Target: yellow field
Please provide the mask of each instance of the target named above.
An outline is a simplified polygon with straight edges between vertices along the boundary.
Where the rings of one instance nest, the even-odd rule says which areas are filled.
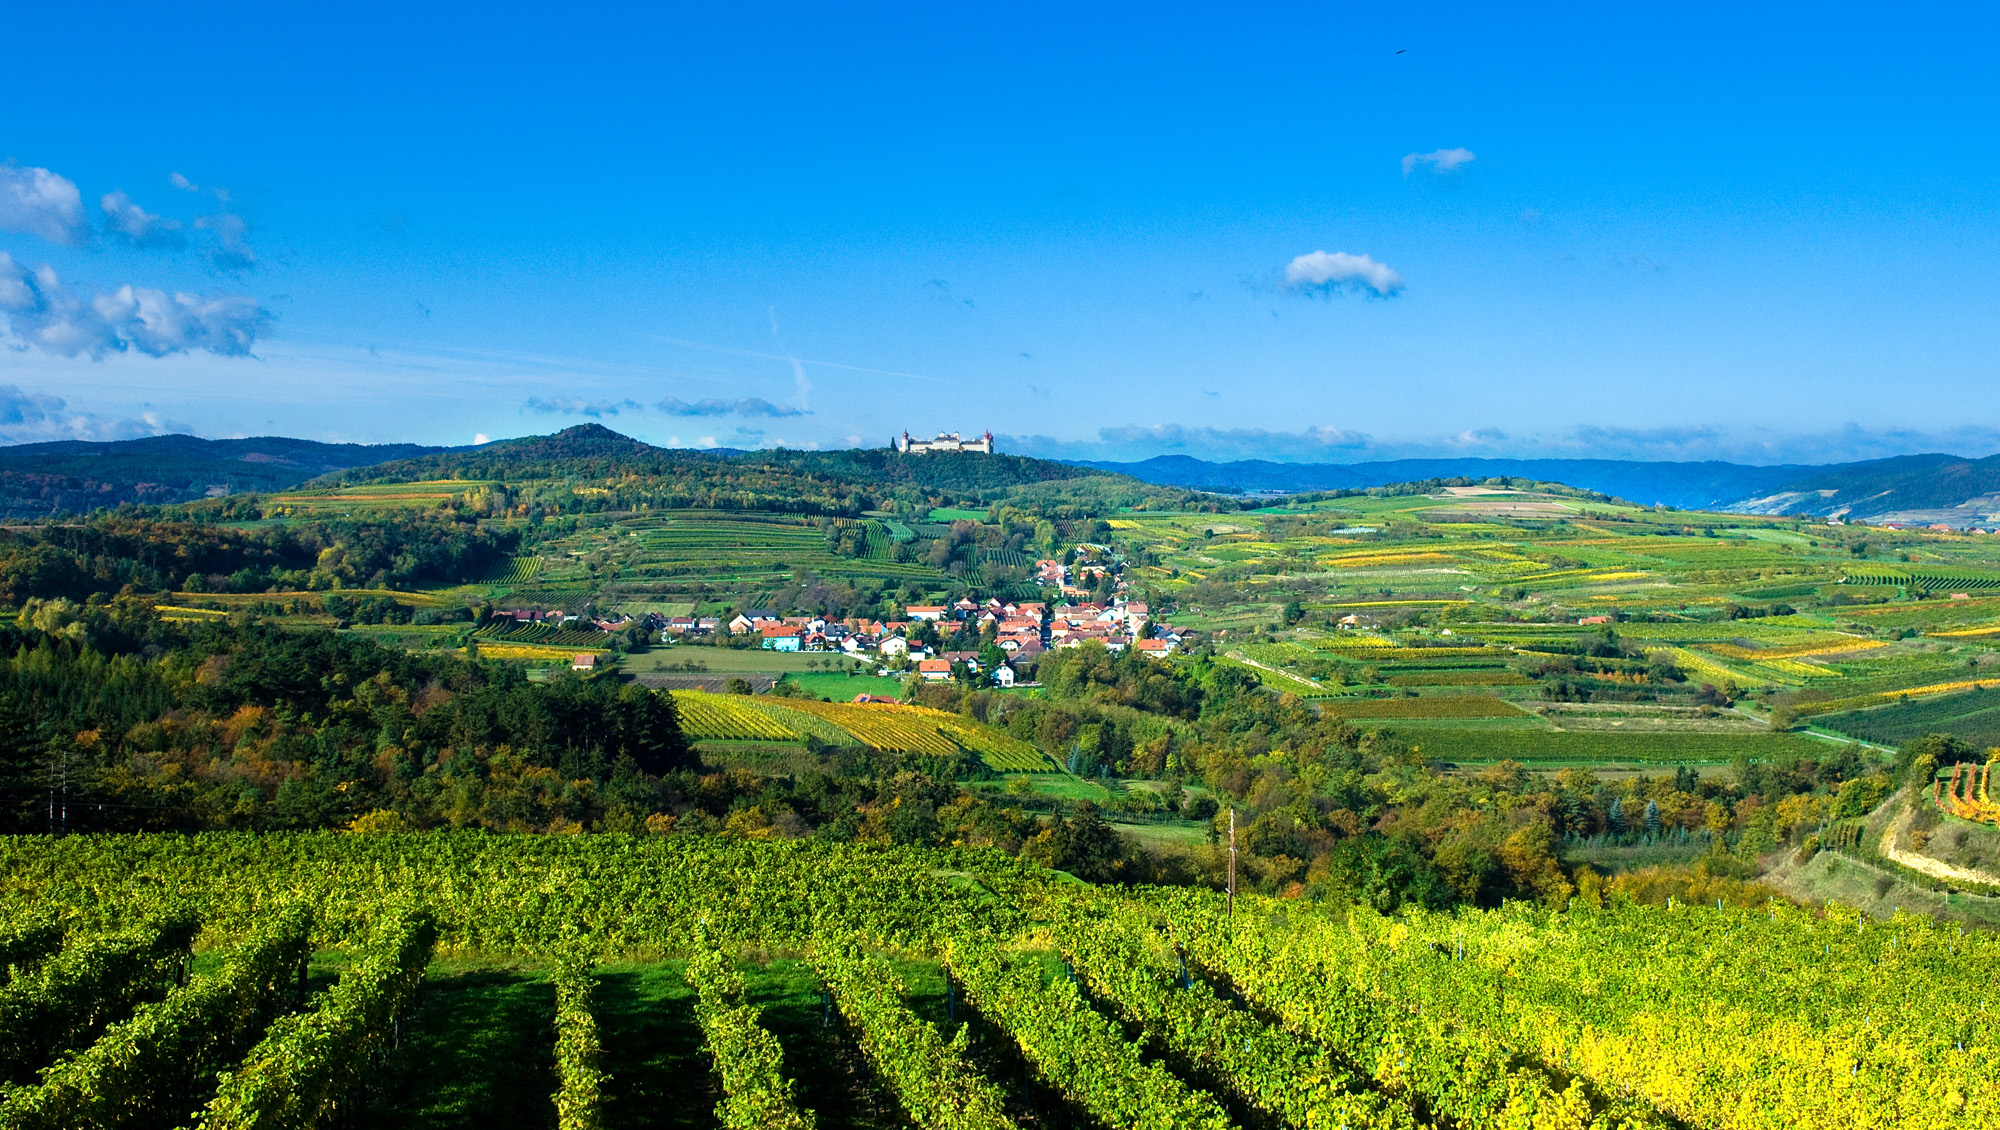
[[[163,619],[171,621],[201,621],[227,618],[228,611],[166,605],[156,605],[155,607]]]
[[[478,653],[482,658],[505,659],[564,659],[586,654],[603,655],[603,649],[598,649],[517,643],[489,643],[482,641],[478,643]]]
[[[1417,564],[1443,563],[1455,560],[1452,554],[1429,552],[1412,553],[1389,553],[1346,556],[1326,559],[1325,563],[1336,567],[1347,568]]]
[[[1818,641],[1782,647],[1755,649],[1724,643],[1709,645],[1707,649],[1730,658],[1765,662],[1879,649],[1888,646],[1885,641],[1844,637],[1831,641]]]

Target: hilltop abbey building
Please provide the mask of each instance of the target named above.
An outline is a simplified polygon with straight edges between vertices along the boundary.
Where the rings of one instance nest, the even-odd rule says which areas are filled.
[[[899,437],[892,437],[891,449],[907,453],[944,452],[971,452],[989,454],[994,453],[994,438],[989,429],[980,437],[970,440],[962,439],[958,432],[940,433],[934,440],[915,439],[906,431]]]

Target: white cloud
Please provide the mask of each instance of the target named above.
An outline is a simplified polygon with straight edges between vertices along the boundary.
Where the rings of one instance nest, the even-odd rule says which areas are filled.
[[[160,418],[156,413],[148,412],[135,419],[112,419],[70,406],[63,398],[43,393],[28,392],[15,385],[0,385],[0,443],[14,444],[66,440],[108,441],[179,432],[193,432],[190,425]]]
[[[1396,270],[1366,254],[1357,255],[1319,250],[1293,259],[1284,271],[1287,288],[1306,293],[1325,295],[1347,289],[1367,289],[1382,297],[1394,296],[1404,288],[1404,280]]]
[[[1403,175],[1408,177],[1420,167],[1437,174],[1449,174],[1473,162],[1477,157],[1472,151],[1459,147],[1448,149],[1439,149],[1429,153],[1410,153],[1403,158],[1401,164]]]
[[[0,251],[0,313],[10,334],[22,344],[65,356],[87,355],[94,359],[129,349],[155,356],[199,350],[230,356],[246,356],[270,320],[270,313],[246,296],[220,295],[207,297],[125,285],[110,293],[99,293],[86,298],[65,286],[47,263],[31,272]]]
[[[709,416],[736,415],[748,417],[790,417],[811,414],[805,410],[787,405],[775,404],[761,398],[751,397],[736,399],[710,398],[690,403],[669,396],[655,406],[659,410],[673,416]]]
[[[0,229],[34,235],[58,244],[80,245],[88,241],[89,229],[78,188],[73,182],[44,168],[24,167],[10,163],[0,164]]]
[[[483,433],[476,433],[473,440],[475,445],[484,445],[490,442],[489,437]]]
[[[200,187],[178,171],[169,173],[168,180],[169,184],[176,188],[190,192],[198,192]]]
[[[524,406],[527,410],[548,414],[578,415],[595,418],[618,415],[622,412],[640,411],[642,406],[631,400],[589,402],[580,398],[568,397],[539,398],[531,396]]]
[[[1052,458],[1141,459],[1164,454],[1181,454],[1214,460],[1262,459],[1299,462],[1350,462],[1363,457],[1375,443],[1367,433],[1328,426],[1309,426],[1297,432],[1281,432],[1258,428],[1219,428],[1170,424],[1113,426],[1099,429],[1096,440],[1063,440],[1045,436],[997,436],[1008,453]]]
[[[146,211],[121,190],[102,196],[100,204],[110,231],[139,247],[173,248],[184,245],[185,238],[179,221]]]

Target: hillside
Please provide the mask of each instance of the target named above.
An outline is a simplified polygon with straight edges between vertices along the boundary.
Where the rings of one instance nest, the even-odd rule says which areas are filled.
[[[1148,482],[1227,492],[1277,491],[1296,492],[1364,488],[1441,478],[1482,479],[1495,476],[1558,483],[1623,498],[1644,505],[1659,503],[1683,509],[1711,508],[1772,492],[1807,475],[1830,469],[1808,465],[1753,466],[1723,462],[1657,462],[1568,459],[1411,459],[1345,464],[1305,464],[1250,460],[1216,463],[1176,454],[1132,463],[1083,461],[1084,465],[1134,476]]]
[[[1728,508],[1735,512],[1808,514],[1843,517],[1850,521],[1940,523],[1960,527],[2000,523],[2000,455],[1977,460],[1943,454],[1922,454],[1823,468],[1762,497],[1744,500]]]
[[[750,474],[795,475],[803,479],[978,489],[1107,476],[1106,472],[1053,461],[1002,455],[904,455],[884,449],[851,449],[825,452],[777,450],[752,451],[658,448],[596,424],[584,424],[549,435],[499,441],[478,447],[433,451],[370,466],[354,465],[324,476],[315,487],[446,479],[497,480],[615,475],[703,477],[729,473],[719,468],[739,468]]]
[[[37,518],[60,512],[77,514],[127,503],[170,504],[232,494],[284,490],[330,471],[433,453],[442,449],[411,444],[334,444],[280,437],[212,440],[186,435],[170,435],[111,442],[57,441],[0,448],[0,518]]]
[[[1080,515],[1110,512],[1121,507],[1202,505],[1184,491],[1164,489],[1099,469],[1025,457],[976,454],[903,454],[883,449],[737,451],[658,448],[592,423],[545,436],[533,436],[336,471],[305,485],[317,489],[438,481],[561,484],[590,492],[602,509],[645,507],[775,511],[848,516],[901,503],[922,512],[943,504],[986,505],[1015,497],[1039,509]]]

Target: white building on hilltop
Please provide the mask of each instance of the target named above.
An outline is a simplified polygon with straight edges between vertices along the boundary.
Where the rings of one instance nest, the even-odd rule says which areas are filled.
[[[994,438],[989,429],[980,437],[970,440],[962,439],[958,432],[941,433],[933,440],[914,439],[906,430],[900,437],[892,438],[891,449],[907,453],[944,452],[971,452],[989,454],[994,453]]]

